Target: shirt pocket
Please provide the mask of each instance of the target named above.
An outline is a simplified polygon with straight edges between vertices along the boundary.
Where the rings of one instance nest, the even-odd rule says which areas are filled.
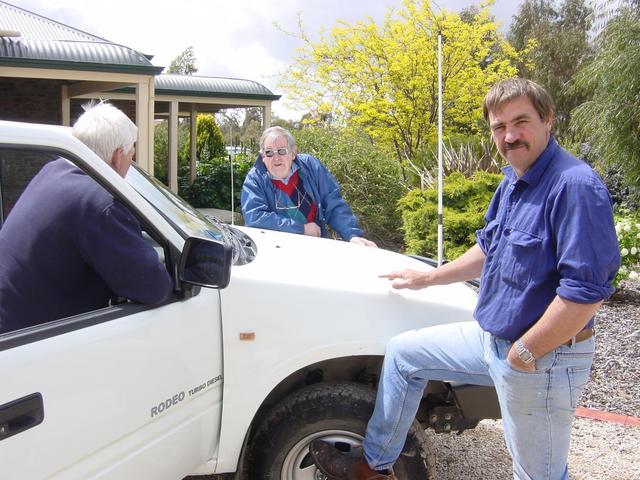
[[[507,227],[503,233],[506,240],[506,251],[502,260],[503,268],[502,274],[505,281],[520,289],[525,289],[531,280],[533,273],[539,260],[542,242],[542,238],[534,234],[524,231]]]

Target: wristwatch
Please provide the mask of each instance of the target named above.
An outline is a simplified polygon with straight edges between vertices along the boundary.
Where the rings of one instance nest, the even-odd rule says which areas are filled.
[[[535,362],[535,358],[531,351],[530,351],[525,347],[520,339],[515,341],[515,346],[517,354],[521,361],[526,364],[530,364]]]

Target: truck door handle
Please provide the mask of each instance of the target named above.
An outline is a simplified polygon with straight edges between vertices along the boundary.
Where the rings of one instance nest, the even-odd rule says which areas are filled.
[[[4,404],[0,406],[0,441],[19,433],[36,426],[42,422],[44,418],[44,410],[43,401],[41,393],[37,392]]]

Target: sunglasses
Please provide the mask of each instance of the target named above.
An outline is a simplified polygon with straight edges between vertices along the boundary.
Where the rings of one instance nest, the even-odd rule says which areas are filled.
[[[277,153],[280,157],[285,155],[290,151],[286,148],[279,148],[275,150],[269,149],[265,150],[264,153],[265,156],[270,158],[274,156]]]

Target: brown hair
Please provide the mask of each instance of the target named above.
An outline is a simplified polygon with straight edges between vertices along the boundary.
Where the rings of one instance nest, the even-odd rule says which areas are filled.
[[[489,122],[489,112],[494,111],[507,102],[519,97],[526,97],[529,99],[542,120],[545,121],[553,114],[555,106],[552,99],[546,90],[540,85],[530,80],[521,78],[510,78],[501,81],[492,87],[485,97],[483,104],[483,113],[485,121]]]

